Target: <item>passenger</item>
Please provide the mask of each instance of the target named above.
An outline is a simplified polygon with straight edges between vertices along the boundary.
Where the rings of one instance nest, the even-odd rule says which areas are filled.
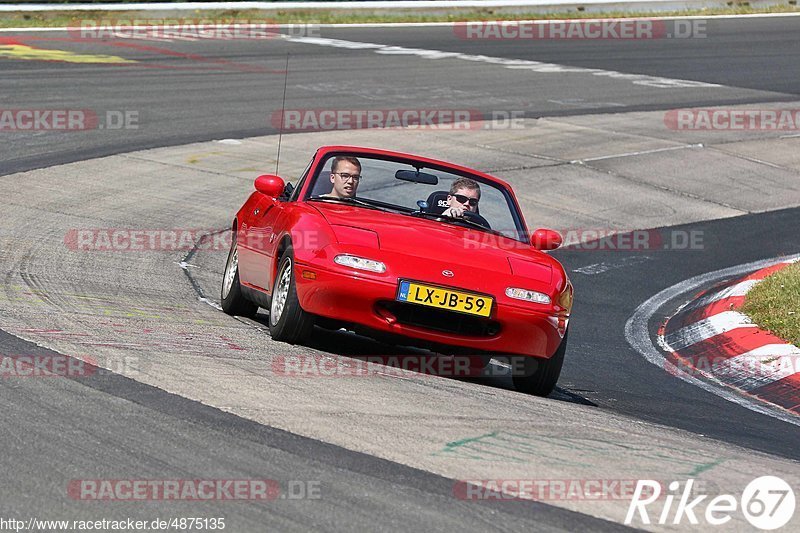
[[[468,178],[463,177],[457,179],[452,183],[447,200],[449,206],[442,214],[446,216],[460,218],[464,216],[464,211],[477,212],[478,204],[480,200],[480,188],[477,182]]]

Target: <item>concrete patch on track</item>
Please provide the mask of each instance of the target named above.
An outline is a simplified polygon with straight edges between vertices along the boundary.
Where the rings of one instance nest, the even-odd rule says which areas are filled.
[[[362,354],[390,348],[339,333],[322,333],[312,348],[272,343],[261,321],[239,321],[198,300],[180,265],[186,251],[144,245],[140,251],[90,251],[65,245],[65,236],[73,229],[223,229],[251,190],[255,175],[274,171],[275,136],[230,143],[214,142],[134,153],[6,176],[2,180],[5,216],[0,221],[0,258],[5,274],[0,295],[0,316],[5,330],[68,355],[89,354],[100,364],[134,379],[265,424],[460,480],[503,479],[575,480],[700,479],[718,492],[738,494],[755,477],[776,472],[794,486],[800,483],[798,464],[680,431],[619,416],[571,401],[566,394],[545,400],[512,392],[508,376],[468,381],[408,373],[375,374],[363,377],[289,376],[274,372],[274,362],[285,356],[334,356],[352,345]],[[707,199],[691,192],[695,168],[653,184],[658,168],[687,150],[658,151],[647,170],[594,168],[588,159],[689,145],[679,133],[665,139],[658,128],[661,114],[653,113],[644,122],[655,126],[652,134],[612,131],[587,119],[578,127],[556,119],[526,120],[524,129],[448,131],[363,130],[296,134],[283,137],[281,174],[295,180],[318,144],[364,144],[421,153],[482,168],[510,181],[518,192],[531,226],[637,228],[742,214],[752,206],[739,205],[736,197]],[[217,297],[226,253],[213,249],[196,253],[185,267],[208,298]],[[630,497],[595,501],[564,497],[549,503],[622,522]],[[782,197],[755,206],[763,210],[800,203],[787,183]],[[786,169],[771,174],[780,184],[796,177]],[[744,517],[737,515],[731,527],[745,529]],[[115,364],[135,359],[135,367]]]

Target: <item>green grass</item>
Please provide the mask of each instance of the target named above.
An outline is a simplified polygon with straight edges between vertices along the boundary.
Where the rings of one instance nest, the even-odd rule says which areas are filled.
[[[157,24],[159,20],[172,20],[185,19],[223,22],[244,21],[268,21],[274,23],[315,23],[319,24],[342,23],[411,22],[445,22],[491,20],[526,20],[637,17],[664,16],[707,16],[737,14],[772,13],[793,13],[800,12],[795,0],[795,3],[765,8],[755,8],[741,2],[728,7],[647,13],[624,11],[595,12],[577,11],[554,13],[516,13],[486,8],[467,11],[462,9],[410,10],[398,10],[391,12],[363,10],[229,10],[223,11],[205,10],[161,12],[155,17],[153,12],[109,11],[20,12],[0,13],[0,27],[55,27],[78,26],[82,20],[124,20],[150,20]]]
[[[796,263],[769,276],[765,280],[758,284],[747,294],[744,305],[741,310],[745,313],[760,327],[770,331],[775,335],[800,347],[800,263]]]

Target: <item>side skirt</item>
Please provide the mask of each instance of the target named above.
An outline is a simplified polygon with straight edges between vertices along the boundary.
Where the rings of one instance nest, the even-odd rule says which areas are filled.
[[[270,309],[271,303],[271,296],[260,290],[245,286],[246,285],[241,285],[241,291],[245,298],[265,309]]]

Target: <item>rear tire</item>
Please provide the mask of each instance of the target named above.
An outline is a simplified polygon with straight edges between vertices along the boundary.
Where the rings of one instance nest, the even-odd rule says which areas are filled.
[[[274,340],[294,344],[298,344],[309,337],[313,329],[314,317],[302,309],[297,296],[294,269],[294,261],[293,250],[290,245],[280,258],[272,294],[269,321],[270,334]]]
[[[568,334],[565,334],[555,354],[549,359],[543,359],[526,356],[516,356],[512,358],[512,379],[515,389],[520,392],[541,396],[547,396],[552,392],[556,385],[560,375],[567,346]]]
[[[227,260],[221,290],[221,306],[225,314],[241,316],[252,318],[256,315],[258,309],[258,305],[246,299],[242,292],[239,278],[238,259],[238,247],[236,237],[236,231],[233,232],[231,247]]]

